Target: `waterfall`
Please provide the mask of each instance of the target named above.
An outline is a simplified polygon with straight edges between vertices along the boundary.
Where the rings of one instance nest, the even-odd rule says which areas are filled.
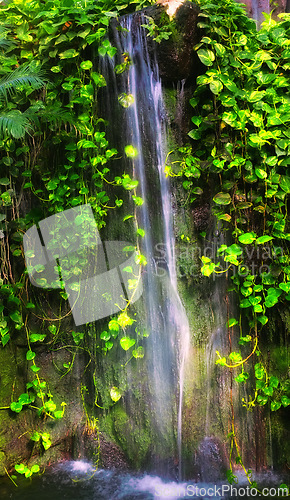
[[[263,12],[264,13],[269,13],[270,11],[270,7],[269,0],[252,0],[251,5],[252,11],[252,15],[253,19],[257,21],[257,26],[260,27],[260,25],[264,20]]]
[[[151,403],[151,417],[154,421],[152,425],[157,428],[160,445],[168,448],[168,441],[174,441],[171,457],[178,466],[178,474],[181,478],[182,436],[182,415],[185,365],[190,342],[190,333],[188,320],[178,292],[175,259],[175,241],[173,227],[173,212],[169,182],[164,173],[167,151],[166,114],[163,99],[161,82],[156,58],[148,48],[147,32],[141,25],[146,23],[146,18],[138,13],[120,19],[121,30],[116,30],[114,43],[118,48],[118,53],[132,63],[118,79],[113,72],[114,61],[106,60],[107,67],[101,70],[106,74],[110,73],[111,88],[118,94],[112,99],[112,95],[107,97],[110,106],[115,106],[119,95],[130,95],[130,105],[124,109],[122,116],[122,124],[118,131],[121,148],[131,144],[137,152],[136,157],[132,159],[134,176],[139,182],[137,195],[143,197],[144,203],[137,210],[138,226],[145,230],[141,250],[148,260],[143,277],[145,321],[149,334],[145,348],[148,353],[146,366]]]

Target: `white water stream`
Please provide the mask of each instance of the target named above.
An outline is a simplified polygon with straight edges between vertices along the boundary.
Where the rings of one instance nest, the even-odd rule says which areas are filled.
[[[134,102],[126,111],[125,116],[126,140],[137,149],[138,155],[134,161],[135,176],[139,180],[140,194],[145,202],[141,209],[140,225],[145,229],[144,252],[148,261],[145,288],[148,324],[154,345],[152,352],[152,359],[155,409],[162,417],[158,422],[161,433],[165,432],[168,425],[176,425],[172,414],[177,413],[177,442],[179,478],[182,478],[182,417],[185,365],[190,343],[190,333],[188,319],[178,292],[177,283],[175,253],[175,242],[173,226],[173,212],[169,182],[164,173],[167,152],[166,115],[163,99],[161,82],[156,58],[149,56],[146,32],[140,25],[147,23],[144,17],[134,23],[135,16],[127,16],[120,22],[124,31],[119,36],[119,50],[128,56],[132,63],[125,77],[126,93],[133,96]],[[162,249],[164,266],[161,273],[156,271],[156,263],[155,259],[157,244]],[[153,226],[155,220],[158,216],[158,236]],[[168,402],[175,400],[175,408],[170,408]],[[155,179],[160,185],[152,185],[152,175]],[[157,281],[164,280],[161,284]]]

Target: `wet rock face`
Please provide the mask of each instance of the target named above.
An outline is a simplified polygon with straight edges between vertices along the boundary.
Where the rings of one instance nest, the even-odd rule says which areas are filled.
[[[200,64],[196,54],[193,49],[194,45],[198,43],[201,37],[200,31],[197,27],[199,9],[194,3],[188,2],[184,2],[177,10],[171,22],[172,30],[172,34],[168,40],[162,40],[156,49],[160,73],[163,82],[175,82],[195,76],[200,75]],[[157,25],[159,20],[158,17],[164,15],[164,9],[157,11],[156,17],[152,15]]]
[[[160,76],[164,85],[173,82],[178,82],[186,79],[194,81],[199,74],[204,71],[195,51],[194,47],[200,40],[202,36],[197,24],[198,20],[199,8],[193,3],[185,1],[184,3],[178,1],[176,3],[178,7],[175,13],[169,18],[171,2],[161,2],[149,7],[135,13],[132,27],[134,39],[134,26],[138,26],[146,22],[146,17],[152,19],[157,27],[156,35],[162,33],[163,30],[172,32],[168,39],[162,39],[160,43],[155,42],[152,37],[148,36],[148,50],[152,61],[156,55],[158,63]],[[119,21],[115,19],[110,22],[111,35],[112,39],[116,39],[116,33],[119,29]]]
[[[214,483],[219,481],[225,474],[227,467],[227,460],[221,443],[217,438],[205,437],[201,443],[198,450],[196,458],[196,462],[195,467],[200,480],[204,482],[209,482]]]
[[[130,470],[129,464],[125,456],[125,454],[119,446],[96,429],[91,429],[86,426],[79,437],[79,448],[74,450],[74,459],[89,459],[99,467],[106,469],[115,469],[126,472]]]
[[[191,210],[192,216],[193,221],[195,229],[200,232],[203,231],[208,230],[209,226],[213,222],[213,218],[210,205],[207,202],[206,204],[199,206],[196,207]]]

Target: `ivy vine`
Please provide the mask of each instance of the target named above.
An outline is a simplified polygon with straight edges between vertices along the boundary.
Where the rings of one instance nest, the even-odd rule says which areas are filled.
[[[99,113],[97,96],[100,89],[108,84],[99,70],[98,58],[113,57],[117,50],[109,41],[107,35],[110,19],[152,3],[151,1],[120,1],[102,0],[96,3],[92,0],[12,1],[0,7],[0,202],[1,206],[0,229],[1,274],[0,279],[0,341],[3,348],[23,336],[27,344],[26,358],[30,373],[25,392],[16,396],[12,387],[11,404],[0,409],[20,413],[24,408],[34,409],[41,418],[62,419],[65,413],[65,401],[58,407],[37,363],[37,355],[42,343],[52,349],[67,349],[72,359],[60,368],[61,376],[66,375],[72,368],[77,351],[81,350],[91,356],[90,348],[83,332],[73,330],[68,322],[71,312],[67,304],[67,292],[62,289],[56,293],[36,290],[30,285],[25,266],[22,241],[23,235],[29,228],[48,216],[79,205],[90,204],[99,229],[105,226],[107,213],[123,205],[122,193],[132,192],[133,204],[138,208],[144,201],[134,192],[138,182],[130,177],[129,173],[116,173],[113,160],[117,157],[117,150],[109,145],[106,135],[106,123]],[[101,353],[105,354],[113,345],[110,339],[117,337],[120,329],[124,332],[126,327],[134,322],[127,313],[129,303],[116,319],[110,319],[108,331],[100,334],[100,342],[104,342]],[[50,434],[32,429],[30,437],[33,443],[39,442],[45,451],[51,446]],[[39,470],[38,466],[17,464],[16,471],[28,477]],[[125,351],[132,347],[136,342],[124,335],[120,342]],[[135,358],[143,357],[141,346],[132,351]],[[138,251],[138,265],[146,265],[146,259]],[[128,70],[129,62],[115,70],[119,72]],[[136,227],[138,237],[144,236],[143,229]],[[120,105],[128,101],[127,96],[120,96]],[[132,276],[132,287],[137,285],[138,277]],[[124,154],[130,157],[130,144]],[[74,261],[73,266],[82,265]]]
[[[227,324],[230,336],[237,335],[241,351],[231,351],[229,355],[217,353],[217,364],[229,368],[237,384],[245,383],[249,378],[249,361],[256,357],[254,365],[255,383],[253,393],[241,402],[250,411],[254,406],[270,404],[272,412],[290,405],[290,383],[287,370],[280,374],[274,360],[268,361],[259,342],[273,310],[290,305],[290,272],[288,244],[290,239],[288,215],[288,203],[290,188],[289,164],[290,142],[289,124],[290,120],[289,70],[290,66],[289,38],[290,34],[290,14],[279,14],[280,22],[275,21],[267,14],[261,29],[257,31],[255,21],[247,17],[242,6],[230,0],[220,0],[216,3],[200,2],[199,27],[203,36],[194,49],[204,68],[204,73],[197,77],[195,90],[190,102],[195,114],[191,119],[194,127],[188,134],[192,141],[191,145],[180,149],[184,159],[177,166],[168,162],[166,169],[167,174],[181,177],[190,203],[195,204],[210,184],[216,189],[211,204],[219,230],[225,234],[225,240],[231,242],[219,246],[215,260],[203,255],[201,271],[205,277],[217,273],[227,273],[232,282],[228,290],[239,298],[240,313],[238,317],[229,317]],[[233,417],[231,440],[231,453],[236,448],[238,463],[242,463],[236,437]],[[234,481],[232,466],[229,474]],[[242,319],[246,317],[248,321],[247,327]]]

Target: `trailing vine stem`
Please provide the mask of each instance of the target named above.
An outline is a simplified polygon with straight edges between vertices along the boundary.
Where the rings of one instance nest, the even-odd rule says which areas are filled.
[[[128,174],[116,175],[114,160],[121,156],[109,143],[106,137],[106,123],[100,115],[96,105],[98,92],[108,84],[99,70],[93,55],[112,58],[117,51],[107,39],[109,19],[152,3],[151,0],[141,0],[133,6],[131,2],[99,0],[98,5],[92,0],[79,3],[60,0],[53,3],[35,0],[31,3],[12,1],[6,6],[0,6],[0,26],[4,27],[4,39],[13,41],[8,51],[1,50],[0,57],[3,77],[0,81],[0,92],[5,79],[10,81],[10,91],[1,103],[0,134],[0,203],[2,208],[0,216],[1,257],[0,295],[3,302],[0,306],[0,340],[2,349],[10,342],[14,344],[19,334],[24,336],[27,346],[26,358],[32,379],[26,386],[26,390],[15,399],[13,385],[10,405],[2,405],[1,410],[11,410],[17,414],[27,407],[37,411],[38,416],[56,420],[64,417],[65,402],[61,403],[62,409],[57,409],[47,383],[40,374],[38,363],[38,348],[43,342],[51,351],[71,347],[71,361],[60,368],[62,378],[70,372],[77,352],[88,352],[90,358],[85,369],[92,362],[84,332],[75,332],[68,324],[72,312],[65,309],[68,296],[63,288],[58,293],[42,290],[38,295],[29,282],[25,266],[22,239],[28,229],[46,217],[83,204],[91,205],[99,231],[105,226],[108,211],[118,210],[124,202],[118,197],[136,188],[136,181]],[[31,441],[40,442],[45,450],[51,445],[48,433],[34,431],[31,437]],[[38,466],[29,467],[24,464],[16,464],[18,473],[30,477],[39,470]],[[113,347],[113,343],[103,339],[99,333],[99,354],[105,354]],[[127,303],[120,320],[122,329],[131,321],[127,312],[130,304]],[[141,266],[146,264],[144,256],[139,253],[140,269],[137,284],[140,279]],[[19,32],[19,18],[26,17]],[[135,352],[136,358],[144,356],[140,349]],[[135,195],[136,207],[142,200]],[[110,326],[118,324],[115,317]],[[19,78],[13,84],[11,76]]]
[[[263,345],[260,341],[267,336],[267,323],[274,314],[279,314],[279,307],[286,308],[290,298],[290,263],[287,243],[290,239],[288,215],[288,202],[290,190],[289,162],[290,148],[289,125],[290,116],[289,93],[289,52],[283,48],[290,35],[290,14],[280,14],[280,21],[276,22],[267,13],[261,30],[257,31],[254,21],[248,18],[243,7],[231,0],[219,0],[215,3],[200,2],[199,26],[203,35],[194,50],[204,67],[204,73],[197,77],[195,90],[190,101],[194,113],[192,117],[193,129],[188,133],[191,143],[178,149],[183,159],[179,162],[167,160],[166,173],[176,178],[180,177],[190,206],[200,206],[200,196],[210,194],[208,185],[214,190],[211,205],[219,230],[224,233],[227,244],[222,244],[214,258],[201,256],[201,273],[208,278],[214,273],[228,275],[231,283],[228,289],[232,296],[232,303],[238,302],[240,309],[238,318],[228,316],[227,327],[232,330],[240,349],[232,350],[236,343],[232,342],[229,355],[222,355],[217,351],[217,364],[230,370],[233,383],[246,384],[248,395],[241,402],[250,411],[255,405],[262,406],[269,404],[271,412],[290,406],[290,385],[288,369],[280,369],[276,360],[271,356],[267,368],[263,358]],[[250,359],[254,359],[254,377],[252,389],[248,389],[251,375],[245,368]],[[253,342],[250,352],[243,351]],[[234,377],[232,373],[240,368],[240,372]],[[246,328],[250,333],[242,334]],[[234,424],[232,430],[235,437]]]

